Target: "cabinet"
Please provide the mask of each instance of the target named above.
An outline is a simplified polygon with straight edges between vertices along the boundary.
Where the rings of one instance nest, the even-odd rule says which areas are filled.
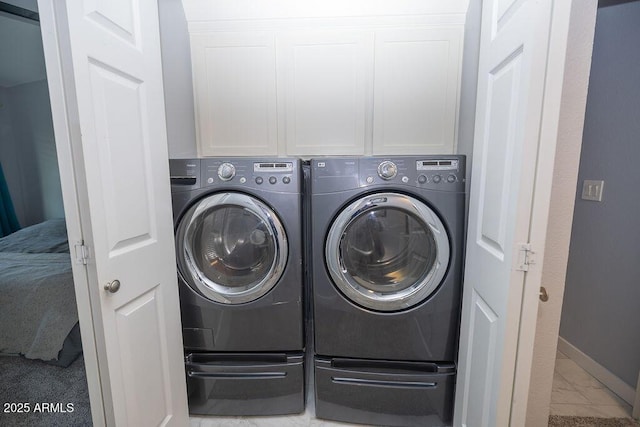
[[[303,32],[284,35],[278,38],[278,97],[280,133],[280,154],[301,156],[328,155],[362,155],[370,137],[370,118],[373,34],[359,31],[323,31],[319,32]]]
[[[340,16],[290,17],[257,17],[219,20],[204,18],[201,3],[197,21],[189,22],[195,102],[197,143],[200,156],[291,156],[425,154],[455,152],[464,18],[464,13],[387,15],[368,16],[350,12],[353,16]]]
[[[277,125],[275,47],[273,33],[248,33],[215,33],[191,35],[191,43],[197,142],[199,154],[205,156],[228,156],[248,154],[257,155],[272,155],[277,153]]]
[[[384,30],[376,33],[375,52],[375,76],[373,96],[373,154],[425,154],[453,153],[455,148],[460,74],[461,32],[454,28],[420,28],[407,30]]]

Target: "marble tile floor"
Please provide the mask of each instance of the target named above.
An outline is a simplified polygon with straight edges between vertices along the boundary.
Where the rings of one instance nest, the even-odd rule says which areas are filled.
[[[632,409],[629,405],[572,360],[562,353],[558,351],[555,368],[552,391],[550,411],[551,415],[579,416],[604,418],[619,417],[630,417]]]

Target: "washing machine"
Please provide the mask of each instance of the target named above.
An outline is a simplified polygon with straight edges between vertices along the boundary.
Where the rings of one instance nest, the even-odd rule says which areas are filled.
[[[465,201],[465,157],[457,155],[410,157],[319,158],[311,160],[312,286],[315,353],[314,359],[316,416],[324,419],[378,425],[413,426],[446,426],[452,422],[461,299],[461,273],[463,257]]]
[[[275,415],[297,413],[304,411],[303,273],[302,268],[302,203],[300,162],[296,159],[204,158],[170,160],[171,184],[175,230],[182,326],[190,413],[204,415]]]

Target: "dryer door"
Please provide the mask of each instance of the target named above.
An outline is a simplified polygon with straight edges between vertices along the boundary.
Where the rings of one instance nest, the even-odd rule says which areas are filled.
[[[288,255],[288,244],[285,230],[275,212],[258,199],[241,193],[225,192],[208,196],[190,208],[179,223],[176,236],[178,267],[186,282],[210,300],[227,304],[238,304],[252,301],[262,296],[275,286],[284,271]]]
[[[412,197],[397,193],[379,193],[358,199],[342,210],[333,223],[328,234],[325,249],[325,256],[329,272],[335,284],[345,296],[357,304],[373,310],[384,311],[396,311],[406,309],[422,302],[434,292],[442,280],[448,267],[450,254],[449,239],[442,221],[427,205]]]

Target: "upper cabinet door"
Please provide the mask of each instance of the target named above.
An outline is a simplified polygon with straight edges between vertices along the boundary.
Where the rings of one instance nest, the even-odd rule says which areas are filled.
[[[273,34],[256,32],[242,33],[200,33],[191,35],[191,42],[197,139],[200,155],[204,156],[267,155],[277,154],[276,88],[275,51]]]
[[[433,28],[420,29],[393,29],[376,31],[375,64],[373,151],[374,155],[397,154],[451,153],[455,151],[461,63],[461,48],[462,28]]]
[[[278,95],[279,121],[281,125],[280,153],[290,156],[332,155],[363,155],[370,135],[370,89],[372,80],[373,32],[343,31],[325,31],[290,33],[278,38]]]
[[[193,70],[197,136],[200,155],[280,155],[284,156],[430,154],[455,152],[462,49],[466,5],[458,1],[366,2],[273,2],[257,11],[240,10],[233,2],[208,2],[197,0],[183,0],[189,24]]]

